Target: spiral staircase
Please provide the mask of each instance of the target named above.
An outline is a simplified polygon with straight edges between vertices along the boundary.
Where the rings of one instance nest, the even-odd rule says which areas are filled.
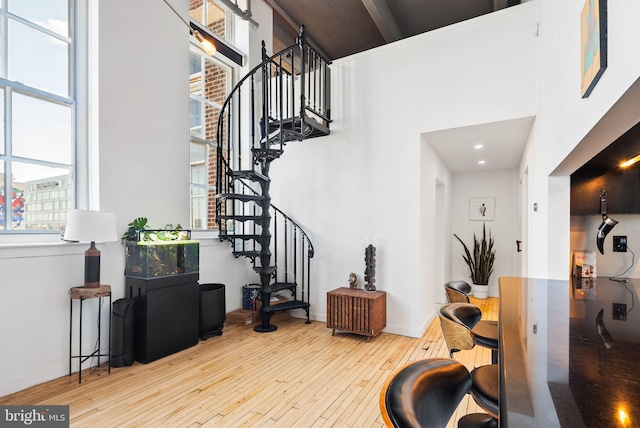
[[[235,257],[248,257],[260,279],[261,323],[254,328],[258,332],[276,331],[277,326],[270,323],[271,315],[277,311],[300,309],[305,311],[308,324],[310,320],[310,272],[314,249],[311,241],[303,229],[291,218],[271,203],[269,174],[271,163],[283,154],[286,143],[329,135],[330,121],[330,62],[322,57],[306,40],[303,26],[295,44],[271,56],[267,56],[264,41],[262,45],[262,62],[241,79],[228,96],[219,114],[217,129],[216,216],[220,240],[230,242]],[[283,294],[287,302],[270,305],[272,293]]]

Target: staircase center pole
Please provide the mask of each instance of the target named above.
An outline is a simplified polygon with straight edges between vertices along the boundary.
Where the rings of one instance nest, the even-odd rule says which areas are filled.
[[[254,331],[259,332],[271,332],[277,329],[276,325],[270,324],[271,312],[265,312],[264,309],[269,307],[271,294],[270,289],[270,285],[272,280],[271,255],[270,245],[271,239],[271,227],[270,229],[271,216],[269,207],[271,203],[270,190],[270,180],[262,180],[261,185],[263,199],[260,203],[261,209],[261,226],[260,245],[261,247],[259,256],[260,262],[260,266],[258,272],[260,276],[261,288],[261,299],[262,303],[261,310],[261,324],[254,327]],[[262,174],[268,178],[269,172],[271,159],[267,156],[262,162]]]

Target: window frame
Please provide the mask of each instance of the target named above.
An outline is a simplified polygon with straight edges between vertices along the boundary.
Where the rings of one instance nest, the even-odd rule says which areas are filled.
[[[225,98],[233,88],[237,81],[242,69],[241,65],[232,59],[219,52],[212,56],[207,55],[202,49],[199,43],[193,36],[191,37],[190,56],[193,53],[201,57],[201,61],[209,61],[222,68],[227,71],[227,91]],[[215,185],[202,184],[194,183],[191,179],[193,174],[189,173],[189,222],[192,230],[198,234],[202,234],[206,236],[210,234],[218,234],[218,227],[208,228],[209,219],[209,215],[206,216],[204,228],[194,228],[193,206],[192,202],[193,196],[192,189],[202,189],[204,192],[205,206],[209,205],[209,195],[218,193]],[[189,147],[193,143],[208,145],[210,150],[216,150],[216,140],[207,141],[205,132],[201,137],[195,136],[190,133],[189,142]],[[200,96],[194,96],[189,89],[189,101],[197,100],[202,103],[215,107],[221,108],[223,104],[216,103],[207,99],[204,93]],[[234,20],[233,14],[228,9],[226,19],[227,23]],[[197,24],[203,25],[191,17],[190,22]],[[222,39],[213,33],[208,33],[218,40]],[[206,159],[204,167],[208,170]],[[205,69],[203,65],[201,68],[203,74]],[[190,162],[190,172],[191,170],[191,160]],[[239,52],[235,48],[234,51]]]
[[[63,96],[0,77],[0,83],[5,91],[4,102],[4,133],[6,150],[0,160],[5,166],[4,176],[5,190],[10,193],[12,186],[11,172],[13,163],[28,160],[29,164],[68,169],[73,183],[71,187],[72,194],[67,204],[69,209],[81,206],[87,207],[89,203],[88,197],[90,184],[88,180],[88,126],[89,116],[88,105],[89,79],[88,74],[89,62],[88,58],[90,2],[86,0],[68,0],[68,20],[69,26],[67,35],[62,35],[28,20],[12,14],[8,11],[6,1],[0,8],[0,23],[2,34],[2,57],[6,58],[8,46],[8,25],[9,19],[64,41],[68,42],[68,96]],[[22,158],[11,153],[11,123],[10,119],[12,114],[11,98],[15,92],[25,96],[35,98],[70,108],[71,152],[70,164],[62,164],[57,162],[27,158]],[[0,230],[0,244],[23,244],[47,242],[61,242],[59,238],[60,230],[54,229],[41,230],[31,229],[8,229],[4,224]],[[2,60],[2,75],[8,76],[8,62]],[[10,210],[6,209],[5,220],[11,220]]]
[[[219,8],[225,12],[225,38],[210,29],[209,26],[212,23],[199,21],[192,16],[190,10],[189,17],[191,22],[203,26],[209,34],[214,36],[215,38],[228,44],[233,45],[236,37],[235,16],[228,6],[221,1],[220,0],[202,0],[202,13],[205,18],[208,16],[209,1],[215,4]]]

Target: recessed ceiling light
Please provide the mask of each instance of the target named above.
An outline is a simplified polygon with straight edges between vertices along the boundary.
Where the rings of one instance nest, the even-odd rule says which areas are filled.
[[[486,163],[485,162],[484,160],[480,160],[479,162],[478,160],[478,164],[482,165]]]
[[[481,144],[476,144],[475,146],[474,144],[474,149],[479,149],[483,148],[483,145]]]

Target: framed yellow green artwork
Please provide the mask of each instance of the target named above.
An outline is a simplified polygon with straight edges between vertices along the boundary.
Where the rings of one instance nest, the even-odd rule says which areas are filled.
[[[581,15],[581,88],[582,98],[588,97],[607,67],[607,0],[585,0]]]

